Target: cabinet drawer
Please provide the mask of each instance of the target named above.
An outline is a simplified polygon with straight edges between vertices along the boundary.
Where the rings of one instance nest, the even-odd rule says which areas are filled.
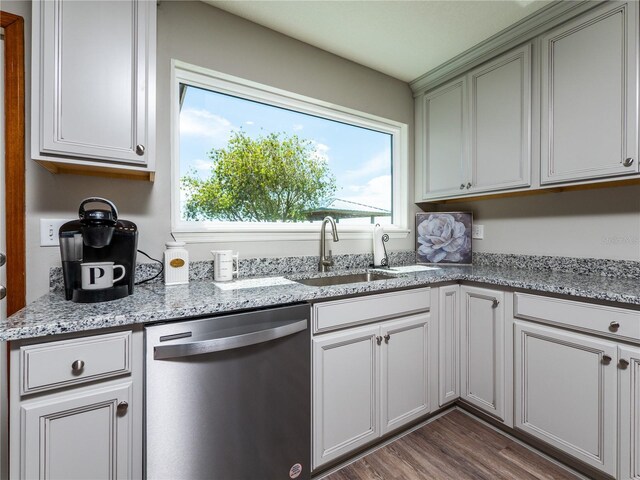
[[[131,341],[131,332],[119,332],[114,333],[20,347],[20,394],[24,395],[116,376],[130,373]]]
[[[514,300],[514,317],[549,322],[616,337],[622,337],[635,340],[640,340],[640,312],[625,309],[534,295],[516,292]]]
[[[426,310],[430,308],[430,288],[423,288],[419,289],[409,290],[327,302],[313,305],[314,333],[360,324],[373,322]]]

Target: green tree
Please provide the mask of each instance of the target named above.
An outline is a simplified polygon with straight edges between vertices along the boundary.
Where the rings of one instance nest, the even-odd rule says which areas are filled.
[[[249,137],[242,131],[236,131],[231,137],[226,147],[212,150],[208,155],[213,162],[211,175],[204,180],[192,172],[181,178],[182,188],[188,193],[185,208],[187,220],[214,220],[273,222],[292,222],[306,220],[305,211],[316,208],[333,195],[336,189],[335,178],[324,159],[318,156],[311,141],[302,139],[295,135],[289,136],[274,133],[254,139]]]

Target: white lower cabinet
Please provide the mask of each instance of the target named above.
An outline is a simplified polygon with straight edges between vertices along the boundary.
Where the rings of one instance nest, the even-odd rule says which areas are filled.
[[[430,364],[429,360],[430,348],[429,314],[420,314],[404,319],[386,323],[380,327],[383,340],[381,352],[381,423],[382,435],[430,411],[429,410],[429,376],[428,371]]]
[[[11,343],[10,388],[10,480],[125,480],[142,478],[142,396],[143,385],[142,374],[143,332],[137,329],[133,331],[121,331],[88,336],[74,335],[46,342],[29,340]]]
[[[619,463],[618,478],[622,480],[635,479],[640,479],[640,347],[621,346],[618,350],[619,391],[620,395],[619,404]]]
[[[460,397],[460,285],[441,286],[438,290],[438,401],[439,407],[456,400]]]
[[[428,313],[421,313],[382,323],[319,335],[313,338],[313,461],[315,469],[429,412],[429,366],[431,333]]]
[[[461,367],[461,398],[472,405],[510,425],[511,420],[507,415],[507,405],[511,398],[507,384],[507,368],[506,363],[509,356],[506,352],[505,331],[504,291],[466,286],[462,286],[460,315],[461,321],[460,363]]]
[[[380,435],[380,426],[377,414],[380,384],[379,379],[379,365],[380,357],[377,342],[379,335],[379,326],[369,326],[323,335],[313,339],[313,378],[314,416],[313,420],[314,450],[314,468],[366,443]]]
[[[613,342],[552,327],[545,327],[527,322],[515,321],[515,427],[535,437],[612,476],[616,474],[617,371],[617,345]]]
[[[133,478],[133,424],[127,406],[132,403],[132,382],[127,382],[106,387],[86,389],[66,395],[53,396],[33,401],[23,402],[21,406],[21,438],[24,445],[20,461],[24,467],[21,478],[32,479],[80,479],[105,480]]]
[[[430,312],[415,313],[415,302],[398,301],[387,307],[395,312],[394,319],[317,335],[313,339],[313,456],[315,470],[432,411],[459,399],[507,425],[538,439],[602,473],[621,480],[640,479],[640,346],[625,345],[620,342],[638,343],[637,325],[639,310],[607,306],[554,297],[457,284],[442,286],[431,291]],[[351,299],[341,324],[353,326],[354,315],[365,307],[358,302],[380,302],[383,295]],[[320,304],[326,316],[337,313],[341,300]]]

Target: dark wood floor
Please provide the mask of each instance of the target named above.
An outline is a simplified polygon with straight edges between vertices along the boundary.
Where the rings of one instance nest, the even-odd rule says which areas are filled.
[[[328,476],[323,480],[384,480],[453,479],[457,480],[472,479],[516,479],[575,480],[576,477],[528,449],[459,411],[455,410]]]

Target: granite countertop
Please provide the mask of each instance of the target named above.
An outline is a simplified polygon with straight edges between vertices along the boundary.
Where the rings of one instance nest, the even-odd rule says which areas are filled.
[[[5,341],[92,330],[101,328],[187,318],[264,307],[280,305],[409,287],[417,287],[452,281],[471,281],[507,287],[568,295],[586,299],[617,302],[624,306],[640,305],[640,281],[636,278],[614,278],[598,275],[564,273],[553,271],[534,271],[492,266],[447,267],[435,270],[400,274],[395,278],[364,283],[317,287],[287,282],[282,276],[264,280],[269,285],[250,288],[223,290],[215,282],[208,280],[192,281],[189,285],[167,286],[160,284],[149,284],[136,287],[134,295],[123,299],[96,304],[81,304],[65,301],[62,292],[53,292],[38,299],[0,324],[0,340]],[[361,272],[365,269],[350,269],[346,271],[335,271],[326,275]],[[287,279],[302,278],[310,275],[286,275]]]

